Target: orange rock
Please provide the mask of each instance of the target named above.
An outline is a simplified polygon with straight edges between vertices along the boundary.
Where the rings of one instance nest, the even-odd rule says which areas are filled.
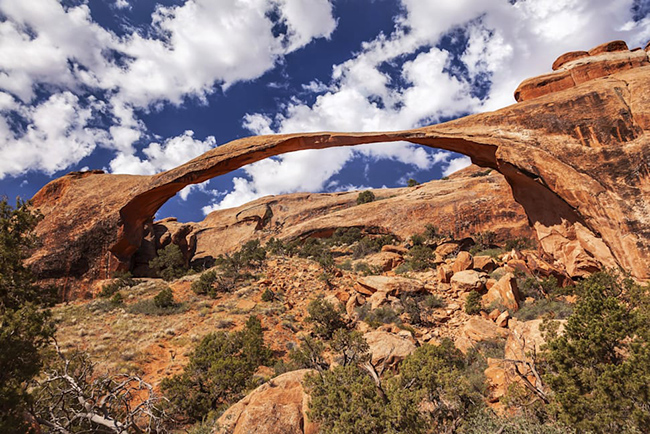
[[[451,267],[445,264],[440,264],[437,268],[436,274],[439,281],[439,282],[444,283],[449,283],[451,278],[452,277],[454,273]]]
[[[521,300],[519,293],[515,276],[511,273],[507,273],[493,286],[488,291],[483,297],[483,304],[488,305],[494,302],[498,302],[508,309],[514,312],[519,309],[519,304]]]
[[[471,254],[465,251],[458,252],[458,254],[453,264],[452,268],[454,272],[464,271],[473,268],[474,264],[473,258]]]
[[[376,367],[383,364],[387,367],[393,367],[415,351],[416,347],[413,339],[406,338],[386,331],[376,330],[363,334],[369,346],[369,351],[371,355],[371,361]]]
[[[466,270],[455,273],[451,278],[450,281],[453,290],[458,291],[466,292],[474,290],[475,291],[481,291],[484,287],[487,278],[487,274],[473,270]]]
[[[509,313],[507,310],[503,312],[496,318],[495,322],[499,327],[506,328],[508,325],[508,321],[510,317]]]
[[[609,42],[605,43],[593,48],[588,52],[589,56],[595,56],[604,53],[620,51],[629,51],[628,47],[625,41],[619,40]]]
[[[501,311],[498,309],[494,309],[494,310],[490,312],[488,316],[490,320],[491,320],[496,322],[497,318],[501,315]]]
[[[392,245],[388,244],[390,245],[386,245],[382,246],[382,252],[388,252],[395,253],[400,255],[404,255],[408,253],[408,249],[404,247],[400,246]]]
[[[381,276],[367,276],[357,280],[357,283],[362,287],[367,289],[372,294],[376,292],[384,292],[388,295],[399,296],[402,294],[410,294],[424,291],[424,284],[417,280],[403,277]]]
[[[464,325],[461,330],[461,334],[472,342],[477,342],[500,338],[506,338],[508,335],[508,331],[499,327],[492,321],[477,317],[478,316],[472,316]]]
[[[558,57],[555,61],[552,66],[552,70],[556,71],[562,67],[566,63],[571,61],[589,56],[589,53],[585,51],[572,51],[574,52],[569,52],[562,55]]]
[[[315,371],[307,369],[288,372],[270,380],[250,393],[244,398],[232,406],[218,419],[215,434],[317,434],[319,427],[308,418],[309,396],[305,393],[302,384],[305,375]]]
[[[474,269],[483,271],[488,273],[492,271],[497,268],[497,265],[493,258],[488,256],[473,256],[473,267]]]

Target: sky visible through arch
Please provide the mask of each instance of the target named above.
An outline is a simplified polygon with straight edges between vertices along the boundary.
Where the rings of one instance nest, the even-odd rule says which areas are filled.
[[[214,147],[247,135],[309,131],[371,131],[413,128],[513,104],[513,91],[523,79],[549,71],[552,61],[563,52],[588,49],[609,40],[622,39],[632,48],[650,41],[650,0],[88,0],[0,0],[0,196],[29,198],[47,182],[72,170],[102,169],[110,173],[151,174],[170,169]],[[421,181],[439,178],[469,164],[466,156],[400,143],[291,153],[256,163],[182,192],[162,207],[157,217],[175,216],[184,221],[198,221],[211,210],[238,205],[265,195],[307,191],[316,192],[405,185],[409,177]]]

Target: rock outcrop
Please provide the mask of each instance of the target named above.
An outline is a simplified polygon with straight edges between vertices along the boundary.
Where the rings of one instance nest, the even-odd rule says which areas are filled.
[[[583,276],[603,266],[625,268],[638,278],[650,278],[650,218],[647,210],[650,199],[650,151],[648,131],[650,127],[650,64],[645,50],[626,50],[621,43],[611,43],[582,54],[572,55],[556,63],[558,70],[548,75],[522,83],[516,94],[517,104],[493,112],[474,115],[441,124],[405,131],[370,133],[311,133],[248,137],[220,146],[174,169],[152,176],[112,175],[94,172],[73,173],[51,182],[34,196],[34,203],[45,216],[36,230],[44,245],[30,260],[41,278],[61,279],[87,277],[96,278],[114,269],[132,267],[133,256],[142,244],[155,212],[170,198],[187,185],[195,184],[271,156],[303,149],[319,149],[368,143],[404,141],[466,154],[477,165],[494,169],[501,173],[511,188],[514,198],[523,208],[544,250],[565,265],[571,276]],[[390,212],[386,202],[373,203],[383,214]]]
[[[309,397],[303,389],[302,382],[306,374],[314,371],[305,369],[288,372],[270,380],[250,393],[244,398],[229,408],[217,421],[217,428],[213,434],[316,434],[318,430],[318,425],[310,421],[307,413],[309,401]]]

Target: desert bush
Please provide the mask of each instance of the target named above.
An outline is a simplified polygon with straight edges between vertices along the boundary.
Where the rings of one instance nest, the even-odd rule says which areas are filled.
[[[194,281],[191,285],[191,290],[198,295],[208,295],[214,298],[215,294],[216,296],[215,284],[217,280],[217,275],[216,271],[212,270],[211,271],[207,271],[201,274],[198,280]]]
[[[413,178],[409,178],[407,182],[407,187],[413,187],[421,184]]]
[[[498,359],[504,359],[505,353],[506,339],[500,338],[493,339],[489,339],[480,341],[475,344],[474,347],[485,359],[489,358]]]
[[[445,307],[446,303],[444,299],[436,295],[430,295],[426,296],[423,302],[426,308],[431,309],[440,308]]]
[[[365,236],[352,246],[353,259],[358,259],[366,256],[370,254],[380,252],[384,245],[390,245],[395,243],[396,239],[395,235],[383,235],[379,236]]]
[[[309,315],[306,319],[306,321],[314,324],[313,331],[315,335],[328,340],[331,338],[335,331],[345,327],[345,322],[343,319],[341,311],[327,301],[317,298],[310,302],[307,309]]]
[[[523,415],[509,416],[498,416],[492,410],[483,409],[472,414],[465,420],[459,432],[461,434],[480,434],[491,433],[512,434],[575,434],[576,431],[560,423],[548,421],[544,422]]]
[[[294,369],[305,369],[305,368],[321,370],[325,370],[329,368],[329,366],[323,357],[323,353],[325,350],[325,344],[320,340],[311,338],[307,336],[302,339],[298,347],[293,349],[289,354],[290,366]]]
[[[471,291],[466,295],[465,306],[465,312],[470,315],[476,315],[480,313],[481,309],[481,301],[482,297],[481,294],[476,291]]]
[[[525,237],[519,237],[506,241],[504,248],[508,251],[512,250],[516,250],[520,251],[522,250],[535,248],[536,244],[535,241]]]
[[[171,308],[177,304],[174,298],[171,288],[168,287],[161,290],[153,299],[155,306],[162,309]]]
[[[199,421],[212,410],[224,409],[241,396],[244,391],[252,385],[253,374],[259,366],[269,364],[272,360],[271,352],[264,343],[261,321],[252,315],[247,321],[243,330],[229,333],[224,332],[208,333],[190,355],[188,363],[182,373],[161,381],[161,389],[169,399],[173,410],[181,418],[190,422]]]
[[[612,273],[600,272],[594,274],[577,285],[575,289],[578,299],[572,315],[568,318],[562,334],[558,335],[552,321],[547,324],[548,338],[546,350],[542,355],[542,366],[545,372],[544,378],[552,391],[551,407],[560,421],[582,432],[604,433],[621,432],[646,432],[650,424],[650,409],[648,405],[650,370],[650,287],[638,285],[631,280]]]
[[[183,276],[187,273],[188,268],[179,246],[174,244],[168,244],[167,246],[157,251],[157,257],[149,261],[149,267],[155,271],[160,277],[166,281],[170,281]]]
[[[566,319],[573,313],[573,306],[565,301],[548,298],[542,299],[536,300],[532,303],[523,305],[518,311],[513,314],[514,317],[522,321],[527,321],[540,318],[559,319]]]
[[[388,306],[383,306],[373,310],[370,309],[369,302],[355,309],[359,319],[368,323],[372,327],[378,327],[384,324],[401,324],[401,321],[399,317],[399,312]]]
[[[38,241],[34,233],[34,229],[41,218],[40,214],[32,209],[29,203],[17,201],[15,207],[10,206],[6,199],[0,199],[0,432],[13,433],[28,432],[29,427],[25,420],[24,413],[28,407],[30,399],[26,384],[39,373],[44,361],[43,351],[48,345],[55,330],[49,311],[45,309],[54,299],[55,294],[44,288],[39,288],[35,283],[35,279],[30,270],[23,265],[23,261],[29,257],[30,250],[37,246]]]
[[[333,234],[328,240],[329,245],[351,245],[361,240],[364,236],[360,228],[354,227],[348,228],[337,228]]]
[[[131,272],[116,272],[114,275],[114,280],[110,283],[103,286],[99,296],[106,298],[110,297],[122,289],[130,288],[138,284],[136,280],[132,278]]]
[[[357,198],[357,205],[359,205],[372,202],[375,200],[375,196],[373,192],[369,190],[364,191],[360,192]]]
[[[345,366],[351,364],[357,364],[365,361],[369,359],[369,347],[362,333],[357,331],[350,331],[343,329],[337,329],[334,333],[330,344],[332,351],[340,356],[340,365]]]
[[[423,245],[426,240],[425,236],[421,234],[412,234],[409,240],[414,247],[419,246],[423,246]]]
[[[371,266],[365,262],[359,262],[354,265],[354,271],[364,276],[375,275],[380,275],[383,271],[380,266]]]
[[[271,302],[275,300],[276,296],[275,294],[271,289],[267,288],[263,293],[261,297],[262,301],[267,302]]]

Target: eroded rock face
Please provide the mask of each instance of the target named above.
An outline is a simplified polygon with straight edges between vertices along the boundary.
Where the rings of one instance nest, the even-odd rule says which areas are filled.
[[[177,168],[152,176],[109,175],[95,172],[73,173],[51,182],[34,196],[34,203],[45,216],[36,230],[44,245],[30,260],[40,277],[63,280],[79,278],[95,279],[105,277],[114,269],[131,267],[134,253],[142,246],[146,225],[165,202],[187,185],[198,183],[268,157],[291,151],[384,142],[403,141],[454,151],[470,156],[475,164],[498,170],[510,186],[515,200],[522,205],[545,251],[564,265],[572,276],[583,276],[602,266],[622,266],[638,278],[650,278],[650,219],[647,209],[650,198],[650,144],[647,132],[650,128],[650,68],[647,51],[642,50],[628,51],[619,42],[587,52],[589,56],[563,62],[553,74],[522,83],[518,91],[519,103],[494,112],[474,115],[442,124],[404,131],[381,133],[313,133],[248,137],[220,146]],[[384,219],[391,209],[382,200],[367,205]],[[264,223],[264,212],[260,220],[244,220],[257,226]]]
[[[231,433],[236,434],[316,434],[318,430],[318,425],[310,421],[307,414],[309,401],[309,397],[303,389],[302,382],[306,374],[314,371],[306,369],[285,373],[267,382],[250,393],[244,398],[229,408],[217,421],[218,428],[212,433],[217,434]]]

